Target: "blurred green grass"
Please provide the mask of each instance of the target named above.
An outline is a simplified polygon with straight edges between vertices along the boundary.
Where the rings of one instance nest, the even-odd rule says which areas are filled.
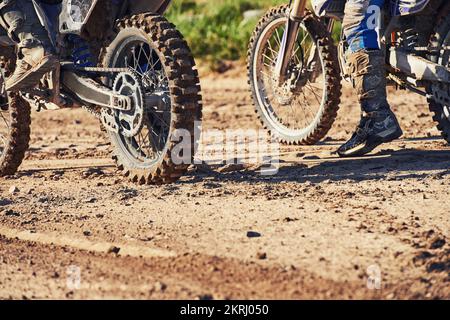
[[[271,7],[282,4],[287,4],[289,0],[174,0],[167,14],[168,19],[175,24],[185,37],[189,44],[196,58],[207,63],[210,69],[216,69],[222,60],[238,60],[245,59],[248,43],[252,33],[259,19],[263,13],[257,15],[252,18],[244,19],[244,12],[252,10],[266,10]]]
[[[243,13],[249,10],[261,9],[263,10],[279,4],[287,3],[287,0],[216,0],[212,1],[192,0],[175,0],[168,12],[167,16],[169,20],[175,24],[183,34],[191,47],[196,58],[206,61],[213,70],[219,62],[223,60],[239,60],[245,58],[248,42],[259,18],[259,16],[245,21]]]

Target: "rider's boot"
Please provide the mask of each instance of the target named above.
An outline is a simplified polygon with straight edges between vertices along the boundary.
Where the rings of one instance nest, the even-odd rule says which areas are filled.
[[[55,69],[59,60],[53,53],[52,45],[46,30],[43,28],[35,11],[32,1],[22,0],[10,0],[2,7],[0,12],[9,34],[12,39],[18,43],[18,57],[15,70],[12,75],[8,78],[5,84],[7,91],[19,91],[34,87],[45,74]]]
[[[358,94],[359,101],[361,105],[362,113],[361,121],[351,139],[340,147],[337,152],[339,156],[344,157],[361,156],[370,152],[383,143],[390,142],[398,138],[403,134],[395,114],[391,110],[387,101],[386,84],[385,57],[381,50],[375,50],[371,51],[361,50],[349,55],[348,61],[353,82]]]

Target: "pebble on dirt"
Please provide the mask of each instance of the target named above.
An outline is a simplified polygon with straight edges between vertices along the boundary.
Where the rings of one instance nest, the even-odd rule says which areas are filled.
[[[167,289],[167,285],[164,283],[159,281],[157,282],[156,282],[154,286],[154,290],[158,292],[163,292]]]
[[[108,250],[108,253],[118,254],[119,253],[121,249],[120,248],[115,246],[111,246]]]
[[[6,216],[8,216],[19,217],[20,215],[21,214],[10,209],[9,209],[4,212]]]
[[[320,157],[316,156],[317,155],[313,155],[311,156],[307,156],[302,159],[306,160],[320,160]]]
[[[267,254],[264,252],[261,252],[257,253],[257,258],[260,260],[266,260],[267,258]]]
[[[87,199],[86,198],[85,203],[93,203],[97,202],[97,199],[93,197]]]
[[[9,188],[9,193],[11,194],[15,194],[21,191],[20,190],[16,185],[15,187],[14,185]]]
[[[247,237],[250,238],[254,238],[261,237],[261,234],[258,232],[252,231],[248,231],[247,233]]]
[[[0,199],[0,206],[6,206],[12,204],[12,201],[11,201],[7,199]]]
[[[209,294],[206,294],[198,296],[198,300],[206,301],[210,300],[214,300],[214,299],[213,295]]]
[[[90,168],[82,172],[83,179],[84,178],[91,178],[101,176],[104,174],[104,171],[99,168]]]
[[[228,173],[232,172],[241,171],[245,169],[245,166],[242,164],[228,164],[216,170],[220,173]]]

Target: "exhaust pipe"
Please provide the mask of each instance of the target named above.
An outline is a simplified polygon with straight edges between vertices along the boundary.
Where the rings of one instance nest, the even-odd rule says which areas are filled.
[[[389,62],[391,66],[401,71],[418,80],[436,81],[441,82],[450,83],[450,69],[435,63],[424,58],[407,52],[407,51],[400,49],[392,49],[389,53]]]

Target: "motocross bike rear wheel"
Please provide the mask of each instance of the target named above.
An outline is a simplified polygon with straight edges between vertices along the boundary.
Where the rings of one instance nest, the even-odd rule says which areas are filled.
[[[450,102],[443,104],[436,102],[432,97],[442,91],[443,92],[442,96],[447,96],[450,92],[450,85],[442,83],[433,83],[428,90],[429,97],[428,101],[430,109],[433,113],[433,120],[437,123],[437,127],[446,141],[450,143]],[[435,29],[435,33],[431,38],[430,47],[435,48],[450,47],[450,5],[447,5],[443,12],[439,21]],[[450,68],[450,50],[440,50],[439,55],[429,56],[432,61],[449,68]]]
[[[118,23],[116,32],[103,57],[103,65],[110,67],[126,67],[130,69],[130,73],[122,73],[107,83],[120,93],[131,96],[136,104],[144,103],[141,115],[130,122],[126,121],[125,115],[120,115],[122,128],[119,132],[108,131],[114,150],[112,155],[120,170],[134,182],[142,184],[159,184],[175,182],[186,172],[193,159],[196,143],[194,131],[199,125],[202,107],[198,74],[192,54],[186,42],[176,28],[163,17],[158,15],[146,15],[142,14],[122,20]],[[172,154],[178,143],[177,133],[181,130],[189,135],[190,153],[188,161],[181,161],[173,158]],[[146,105],[146,96],[160,94],[164,103],[157,108]]]
[[[289,16],[289,6],[284,5],[272,9],[261,19],[256,28],[250,42],[248,54],[248,74],[250,87],[256,111],[264,127],[274,137],[282,143],[310,145],[317,143],[326,136],[336,118],[339,107],[341,92],[341,81],[337,50],[325,25],[308,10],[301,24],[289,67],[287,81],[279,86],[274,76],[274,69],[281,46],[282,39]]]
[[[30,138],[30,124],[31,120],[30,113],[30,105],[17,93],[7,93],[4,89],[5,79],[14,71],[16,58],[13,48],[6,47],[2,47],[0,58],[0,82],[1,86],[0,91],[0,176],[14,175],[23,161],[26,151],[28,150]]]

